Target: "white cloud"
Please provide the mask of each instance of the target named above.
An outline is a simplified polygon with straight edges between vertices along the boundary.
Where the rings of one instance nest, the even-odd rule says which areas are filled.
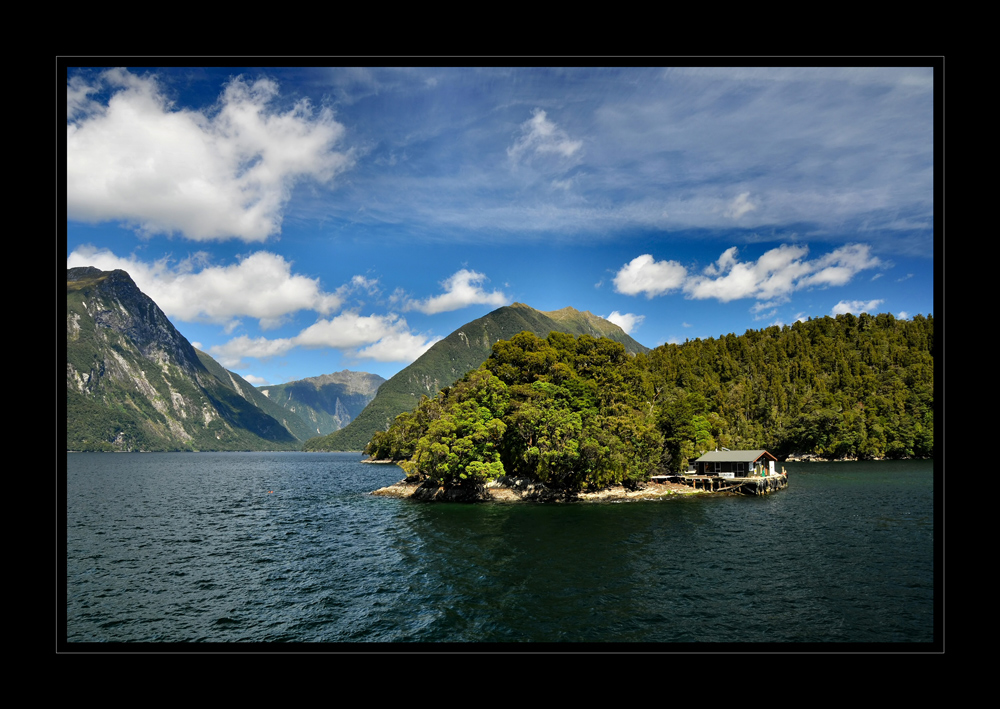
[[[378,341],[387,336],[397,334],[407,328],[406,322],[395,314],[362,316],[348,311],[330,320],[320,320],[302,331],[294,340],[297,345],[308,347],[329,347],[339,349],[349,349],[369,345]]]
[[[231,340],[224,344],[210,347],[208,353],[224,367],[231,370],[245,367],[243,357],[251,357],[259,359],[267,359],[277,356],[282,356],[294,348],[295,344],[291,338],[283,338],[271,340],[263,337],[253,338],[243,335]]]
[[[756,205],[749,201],[750,192],[745,192],[738,195],[728,206],[724,215],[733,219],[738,219],[748,212],[757,209]]]
[[[438,296],[431,297],[421,301],[409,300],[405,306],[405,310],[417,310],[429,315],[456,310],[475,304],[484,304],[499,307],[506,305],[510,302],[506,295],[500,291],[495,290],[491,293],[485,292],[478,284],[488,280],[484,274],[466,269],[462,269],[441,283],[446,293]]]
[[[737,247],[732,247],[723,252],[717,261],[704,268],[701,275],[688,275],[687,269],[675,261],[656,261],[648,254],[637,257],[620,269],[614,280],[616,291],[630,295],[645,293],[648,298],[680,289],[691,299],[716,299],[723,302],[744,298],[753,298],[767,302],[756,305],[753,311],[758,312],[784,302],[793,291],[813,287],[841,286],[849,282],[859,271],[878,267],[883,263],[871,254],[870,246],[862,244],[849,244],[814,260],[806,260],[808,247],[800,245],[782,245],[766,252],[755,262],[739,261]]]
[[[409,364],[419,357],[442,338],[438,336],[430,339],[423,336],[400,332],[383,338],[376,343],[358,351],[356,355],[358,359],[371,359],[382,362],[398,362]]]
[[[583,145],[582,141],[570,139],[566,132],[548,119],[545,111],[535,108],[532,118],[524,122],[521,127],[522,134],[507,151],[508,156],[515,165],[519,163],[526,158],[548,155],[563,159],[570,159],[579,152]]]
[[[639,326],[645,318],[645,316],[628,313],[623,314],[617,311],[613,311],[610,315],[602,316],[607,320],[619,326],[627,334],[631,334],[635,328]]]
[[[284,355],[298,347],[314,349],[329,348],[341,350],[358,359],[372,359],[383,362],[412,362],[441,338],[431,338],[411,333],[405,320],[394,314],[362,316],[356,313],[343,313],[334,318],[320,320],[303,330],[295,337],[269,340],[263,337],[253,338],[239,336],[222,345],[212,347],[209,353],[228,369],[243,368],[245,357],[265,359]]]
[[[870,313],[874,312],[879,305],[884,301],[881,299],[874,299],[869,301],[853,300],[855,301],[840,301],[832,308],[831,313],[832,316],[849,313],[858,314],[865,312]]]
[[[648,298],[680,288],[683,284],[687,276],[687,270],[676,261],[664,261],[656,262],[650,254],[645,254],[635,258],[630,262],[621,268],[614,278],[615,291],[629,295],[637,295],[644,292]]]
[[[684,284],[684,290],[690,298],[699,299],[714,298],[722,302],[749,297],[769,299],[794,291],[796,280],[809,273],[811,268],[801,260],[808,252],[808,247],[783,245],[765,253],[754,264],[737,261],[735,247],[728,249],[715,264],[703,270],[706,275],[693,277]]]
[[[289,263],[282,256],[265,251],[258,251],[242,258],[239,263],[226,266],[208,266],[206,254],[198,254],[172,267],[165,259],[152,263],[144,262],[134,257],[122,258],[107,250],[98,250],[91,246],[81,246],[69,254],[66,267],[93,266],[106,271],[121,269],[127,271],[140,289],[152,298],[168,316],[184,321],[201,321],[223,324],[239,316],[258,318],[263,329],[277,325],[287,316],[301,310],[312,310],[324,316],[341,308],[344,286],[335,293],[323,292],[318,279],[293,274]],[[363,285],[370,283],[360,276]]]
[[[406,320],[395,314],[361,316],[355,313],[344,313],[330,320],[322,320],[302,331],[294,340],[295,345],[312,348],[327,347],[343,350],[359,359],[372,359],[382,362],[401,362],[409,364],[441,338],[436,336],[432,338],[410,332]]]
[[[139,77],[119,68],[101,73],[99,85],[87,85],[77,77],[67,83],[67,212],[69,219],[93,222],[119,219],[146,233],[177,233],[194,240],[237,238],[257,242],[281,231],[282,211],[296,181],[305,178],[326,182],[353,164],[353,153],[333,150],[346,132],[327,107],[316,111],[305,98],[284,113],[272,107],[279,85],[265,78],[251,83],[238,76],[229,82],[211,113],[174,108],[161,91],[155,76]],[[112,91],[106,105],[96,103],[88,97],[100,88]]]
[[[911,317],[909,313],[905,311],[901,311],[896,315],[896,319],[901,320],[909,320]]]
[[[834,251],[813,262],[816,272],[803,280],[801,286],[838,286],[846,284],[859,271],[880,266],[881,262],[878,258],[871,255],[869,246],[862,244],[849,244]]]

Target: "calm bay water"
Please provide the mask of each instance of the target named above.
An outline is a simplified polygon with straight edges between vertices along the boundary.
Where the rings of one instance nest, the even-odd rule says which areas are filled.
[[[69,454],[67,481],[67,642],[89,642],[546,643],[930,643],[934,641],[934,542],[933,465],[931,461],[788,464],[790,487],[766,497],[686,496],[645,503],[476,505],[428,504],[367,494],[403,477],[397,466],[363,465],[358,454],[272,453],[171,454]]]

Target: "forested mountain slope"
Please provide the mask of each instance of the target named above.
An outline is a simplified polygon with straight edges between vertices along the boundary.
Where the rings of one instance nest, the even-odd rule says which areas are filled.
[[[662,346],[645,356],[659,406],[672,421],[680,439],[705,442],[693,449],[714,449],[715,444],[733,449],[765,448],[777,454],[808,453],[831,458],[929,457],[934,451],[934,317],[917,315],[911,321],[898,320],[889,314],[847,314],[721,337]],[[690,420],[695,434],[683,424]]]

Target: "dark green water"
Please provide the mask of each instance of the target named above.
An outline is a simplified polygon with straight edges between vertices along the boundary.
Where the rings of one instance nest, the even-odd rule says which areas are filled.
[[[401,479],[398,467],[361,465],[357,454],[69,454],[67,483],[66,636],[69,642],[509,643],[932,643],[934,639],[934,542],[933,467],[930,461],[788,464],[790,487],[766,497],[688,496],[653,502],[553,505],[469,505],[429,504],[370,496],[369,491]]]

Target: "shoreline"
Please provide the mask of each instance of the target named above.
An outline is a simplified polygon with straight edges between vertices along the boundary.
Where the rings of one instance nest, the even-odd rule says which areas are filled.
[[[672,496],[718,494],[675,483],[649,483],[641,490],[630,491],[621,486],[617,486],[594,492],[567,493],[550,489],[539,483],[531,483],[524,478],[491,483],[480,491],[429,486],[425,483],[409,482],[404,479],[394,484],[372,491],[371,495],[426,501],[485,502],[502,503],[533,502],[612,502],[646,500],[656,500]]]

